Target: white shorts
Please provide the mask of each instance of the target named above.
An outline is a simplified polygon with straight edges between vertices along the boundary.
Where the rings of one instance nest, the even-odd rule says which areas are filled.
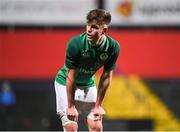
[[[97,96],[97,91],[96,86],[92,87],[89,87],[84,90],[80,89],[82,88],[76,87],[75,96],[75,104],[78,111],[78,112],[84,116],[91,118],[93,118],[92,115],[91,111],[95,104]],[[55,85],[56,101],[56,109],[57,113],[63,113],[65,114],[67,109],[68,103],[67,104],[67,99],[66,86],[62,85],[55,81]]]

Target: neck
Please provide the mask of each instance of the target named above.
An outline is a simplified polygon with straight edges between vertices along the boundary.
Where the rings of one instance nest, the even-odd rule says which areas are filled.
[[[105,36],[103,35],[97,40],[96,44],[99,45],[103,42]]]
[[[101,45],[105,37],[105,35],[103,35],[94,43],[96,44],[92,43],[91,42],[92,45],[97,47]]]

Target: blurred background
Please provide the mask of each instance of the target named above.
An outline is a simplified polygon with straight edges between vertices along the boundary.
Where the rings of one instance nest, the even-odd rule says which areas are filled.
[[[54,78],[58,70],[64,63],[66,45],[70,38],[85,31],[86,21],[86,15],[89,10],[96,8],[104,8],[111,12],[112,16],[112,22],[108,34],[119,42],[121,46],[121,50],[114,73],[113,80],[103,104],[106,111],[106,115],[104,119],[104,130],[119,131],[171,131],[180,130],[180,34],[180,0],[98,0],[4,0],[0,0],[0,130],[40,130],[44,131],[53,130],[62,130],[61,123],[56,114],[54,83]],[[79,130],[87,130],[80,117]],[[98,83],[99,77],[101,70],[96,74]]]

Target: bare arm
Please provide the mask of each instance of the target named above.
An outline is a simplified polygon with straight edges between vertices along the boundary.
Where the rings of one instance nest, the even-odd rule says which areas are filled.
[[[67,69],[66,85],[67,89],[67,98],[68,104],[67,115],[69,118],[70,119],[77,121],[78,117],[78,113],[75,107],[75,98],[74,100],[75,92],[76,85],[75,83],[77,70],[75,69]]]
[[[95,107],[102,106],[102,103],[107,90],[110,84],[112,77],[112,71],[108,71],[104,70],[101,76],[99,83],[98,90],[98,94],[96,102]]]
[[[101,120],[103,116],[105,113],[104,109],[102,107],[102,103],[105,96],[107,90],[110,84],[112,77],[112,71],[108,71],[104,70],[101,76],[99,83],[98,89],[98,93],[94,109],[93,110],[94,116],[96,121],[97,120]]]
[[[75,88],[75,82],[76,70],[74,69],[67,69],[66,85],[67,89],[67,93],[68,103],[68,107],[70,107],[74,106],[75,102],[74,102]]]

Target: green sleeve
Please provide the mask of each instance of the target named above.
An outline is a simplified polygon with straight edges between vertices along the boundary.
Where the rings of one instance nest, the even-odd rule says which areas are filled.
[[[78,41],[78,37],[74,37],[76,38],[72,38],[67,45],[66,52],[66,59],[65,63],[66,67],[71,69],[73,68],[77,68],[78,63],[76,62],[78,62],[79,54],[79,45],[80,41]]]
[[[104,66],[104,69],[108,71],[110,71],[114,69],[116,65],[116,63],[120,50],[120,45],[117,43],[114,47],[114,52],[113,52],[111,57],[108,61]]]

